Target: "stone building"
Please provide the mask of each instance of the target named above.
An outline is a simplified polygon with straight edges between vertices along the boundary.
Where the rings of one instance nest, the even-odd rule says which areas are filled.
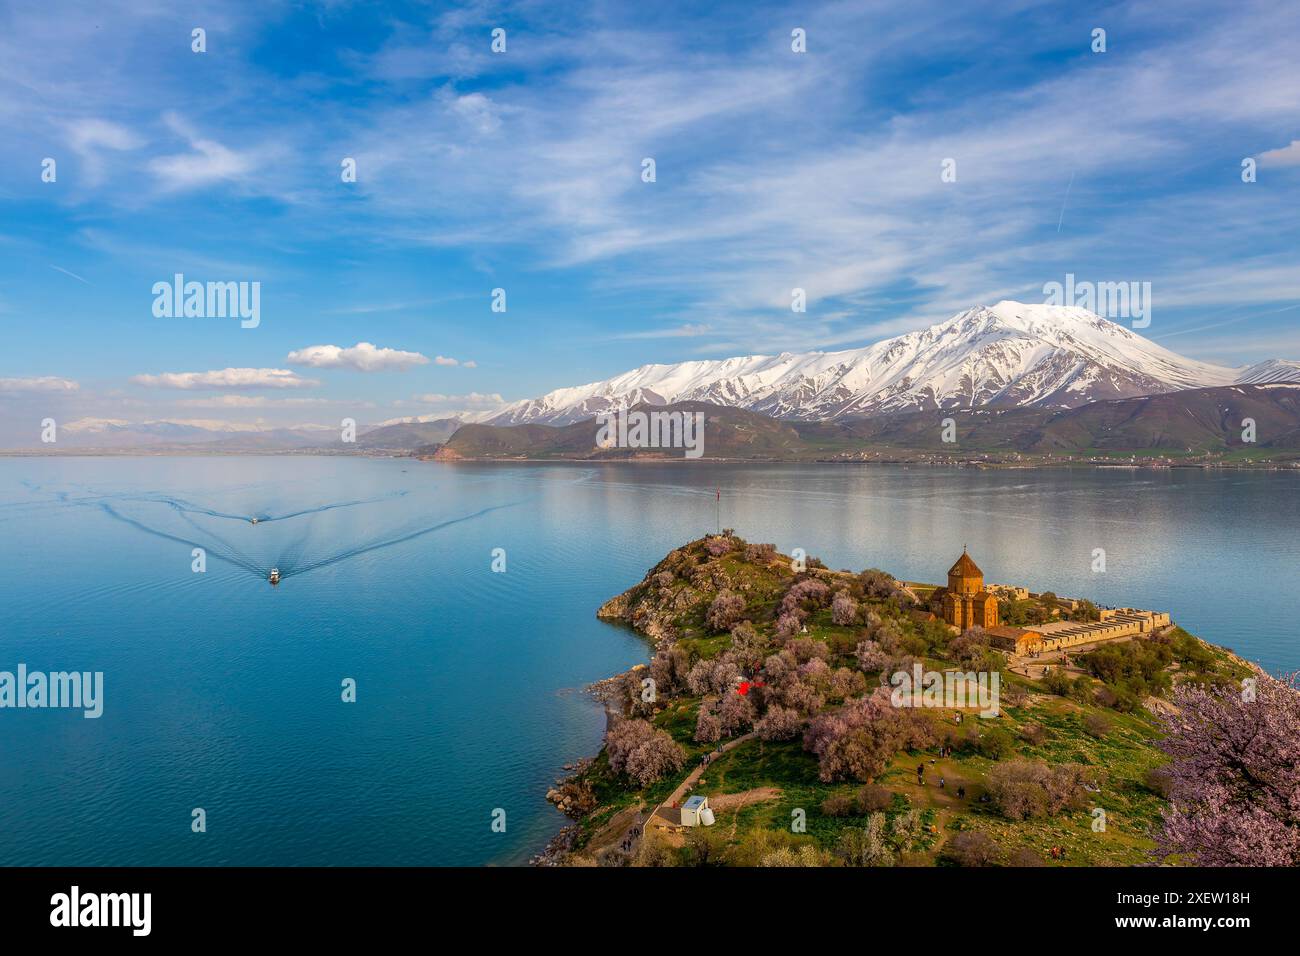
[[[996,649],[1009,651],[1017,655],[1024,655],[1042,648],[1044,641],[1043,635],[1040,630],[1003,626],[986,628],[990,646]]]
[[[974,626],[988,628],[998,625],[997,599],[985,589],[981,570],[963,549],[962,555],[948,572],[948,587],[937,589],[932,598],[933,606],[945,622],[963,631]]]

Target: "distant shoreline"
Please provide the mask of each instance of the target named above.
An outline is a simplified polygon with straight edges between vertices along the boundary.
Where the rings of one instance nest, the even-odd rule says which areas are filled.
[[[1170,470],[1300,472],[1300,461],[1286,463],[1238,461],[1225,462],[1185,461],[1149,458],[1130,460],[1047,459],[1010,461],[976,459],[935,460],[924,458],[831,459],[819,458],[699,458],[639,456],[591,458],[563,457],[473,457],[441,458],[396,450],[386,451],[351,452],[317,449],[261,451],[84,449],[50,451],[29,449],[0,449],[0,458],[53,459],[92,458],[332,458],[393,459],[445,465],[472,464],[510,464],[645,465],[678,464],[686,466],[711,464],[744,465],[907,466],[987,470],[1040,470],[1066,468],[1129,470]]]

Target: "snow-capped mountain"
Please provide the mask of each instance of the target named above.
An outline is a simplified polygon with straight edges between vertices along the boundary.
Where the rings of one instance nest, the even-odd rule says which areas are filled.
[[[1241,370],[1236,380],[1236,384],[1267,384],[1300,382],[1300,361],[1274,359],[1258,363]]]
[[[744,408],[778,418],[820,420],[882,412],[991,406],[1075,407],[1093,401],[1233,384],[1239,382],[1300,381],[1300,363],[1274,359],[1242,370],[1189,359],[1163,348],[1129,329],[1081,308],[1001,301],[992,306],[971,308],[940,324],[853,350],[748,357],[644,366],[600,382],[556,390],[536,399],[515,402],[488,420],[495,425],[531,423],[568,424],[626,404],[701,401]]]

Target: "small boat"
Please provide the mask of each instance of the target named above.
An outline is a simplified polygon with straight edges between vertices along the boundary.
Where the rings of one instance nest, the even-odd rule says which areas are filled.
[[[256,517],[251,517],[250,520],[251,524],[255,525],[258,523],[259,519]]]
[[[271,568],[269,575],[269,582],[273,585],[279,584],[280,579],[280,573],[278,568]]]

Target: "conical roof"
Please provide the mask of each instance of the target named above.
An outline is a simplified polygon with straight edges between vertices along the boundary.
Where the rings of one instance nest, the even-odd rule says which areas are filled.
[[[964,550],[961,556],[948,573],[949,575],[964,577],[983,576],[983,572],[975,563]]]

